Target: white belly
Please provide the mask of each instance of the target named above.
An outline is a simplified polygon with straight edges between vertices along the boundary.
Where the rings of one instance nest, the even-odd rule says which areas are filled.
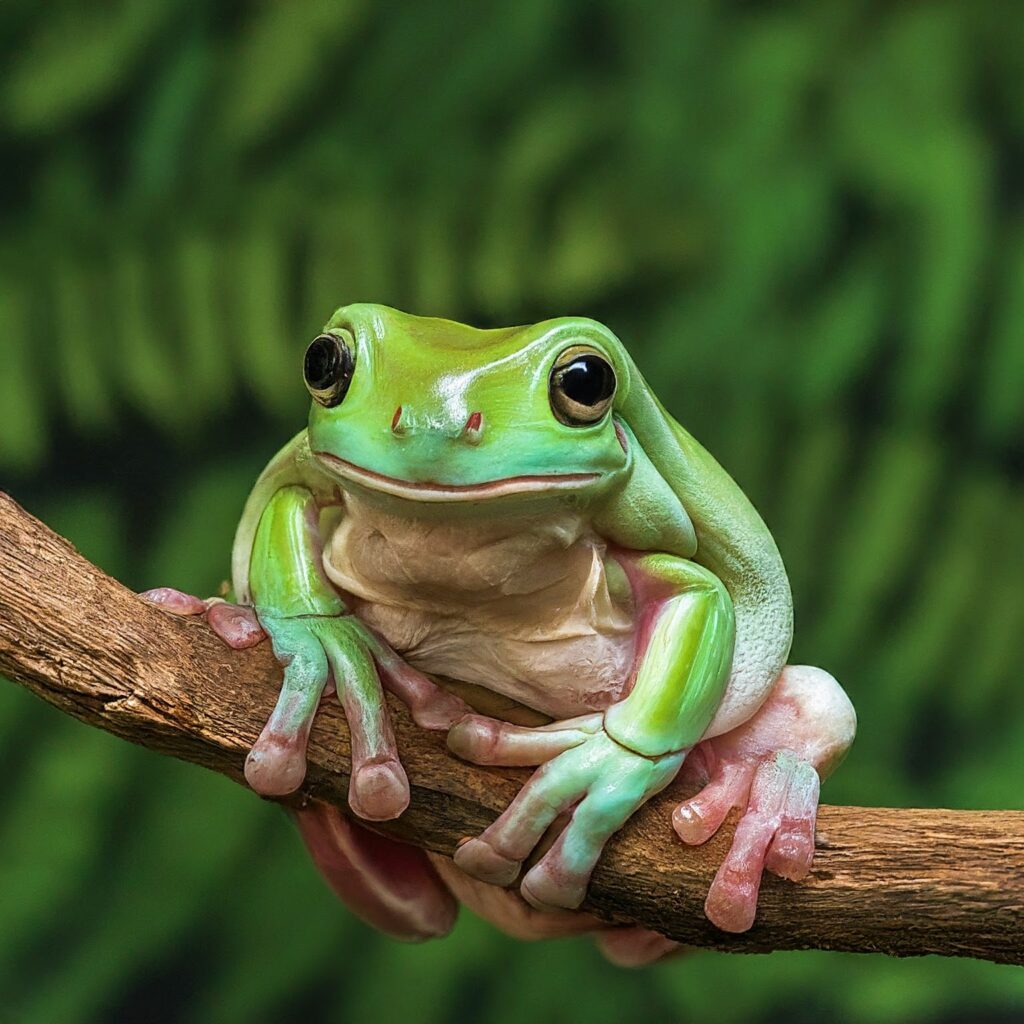
[[[483,686],[557,718],[605,708],[624,694],[633,664],[635,632],[631,609],[610,597],[604,563],[604,545],[575,517],[521,526],[513,532],[494,524],[473,525],[400,519],[350,502],[346,515],[330,537],[324,552],[325,570],[334,583],[353,599],[354,611],[420,670]]]
[[[526,640],[481,629],[463,619],[429,616],[417,611],[360,601],[356,613],[385,637],[416,669],[485,687],[556,718],[572,717],[586,711],[603,709],[621,697],[629,676],[633,655],[632,634],[604,635],[596,631],[576,636],[548,636],[541,629],[536,637]]]

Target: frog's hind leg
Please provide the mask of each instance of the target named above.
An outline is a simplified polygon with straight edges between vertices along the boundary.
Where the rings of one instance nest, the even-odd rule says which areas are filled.
[[[703,789],[677,807],[672,819],[676,831],[687,844],[702,844],[715,833],[735,806],[742,812],[731,847],[712,884],[704,907],[710,920],[725,931],[740,932],[749,929],[754,920],[762,870],[796,881],[809,873],[814,852],[814,832],[820,782],[837,766],[854,738],[856,719],[851,703],[837,682],[825,671],[807,666],[786,666],[764,704],[750,720],[730,732],[702,742],[688,760],[688,771],[702,774]]]
[[[315,864],[332,890],[356,915],[369,924],[400,940],[417,941],[443,936],[451,930],[457,915],[457,903],[424,851],[373,833],[344,815],[335,807],[315,801],[293,812],[301,836]]]

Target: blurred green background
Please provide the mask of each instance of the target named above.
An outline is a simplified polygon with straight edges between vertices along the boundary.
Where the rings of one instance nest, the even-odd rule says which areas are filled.
[[[307,400],[297,367],[304,345],[338,304],[365,299],[490,326],[573,312],[600,317],[621,335],[670,409],[723,461],[763,511],[787,559],[797,598],[796,660],[825,665],[843,681],[860,712],[861,736],[824,798],[831,802],[990,808],[1021,806],[1024,630],[1024,21],[1019,4],[547,2],[107,2],[0,3],[0,326],[0,485],[134,589],[166,584],[210,594],[226,574],[232,530],[249,487],[269,455],[302,424]],[[1024,973],[983,963],[803,952],[748,958],[705,953],[633,974],[605,965],[585,939],[530,946],[504,939],[467,913],[448,941],[408,948],[373,935],[327,896],[283,814],[227,782],[84,728],[9,685],[0,686],[0,1019],[15,1021],[667,1021],[1018,1021],[1024,1011]]]

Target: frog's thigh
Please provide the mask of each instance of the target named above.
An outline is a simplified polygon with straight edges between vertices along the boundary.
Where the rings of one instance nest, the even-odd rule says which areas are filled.
[[[433,868],[424,851],[371,832],[332,805],[312,801],[307,805],[292,812],[303,840],[315,864],[332,890],[362,920],[398,939],[413,941],[443,936],[450,930],[456,919],[457,905],[448,887]]]
[[[823,779],[832,772],[853,741],[856,725],[856,717],[852,704],[840,685],[827,671],[811,666],[787,664],[758,712],[746,722],[712,741],[717,755],[736,758],[761,757],[783,750],[791,751],[800,759],[811,763]]]

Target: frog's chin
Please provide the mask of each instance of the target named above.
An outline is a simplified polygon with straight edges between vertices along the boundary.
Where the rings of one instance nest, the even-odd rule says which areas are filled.
[[[313,454],[336,475],[367,489],[418,502],[445,503],[464,501],[477,501],[515,495],[544,494],[555,492],[579,491],[592,485],[602,477],[600,473],[578,473],[522,475],[469,484],[452,484],[433,481],[409,481],[393,477],[356,465],[330,453],[317,451]]]

